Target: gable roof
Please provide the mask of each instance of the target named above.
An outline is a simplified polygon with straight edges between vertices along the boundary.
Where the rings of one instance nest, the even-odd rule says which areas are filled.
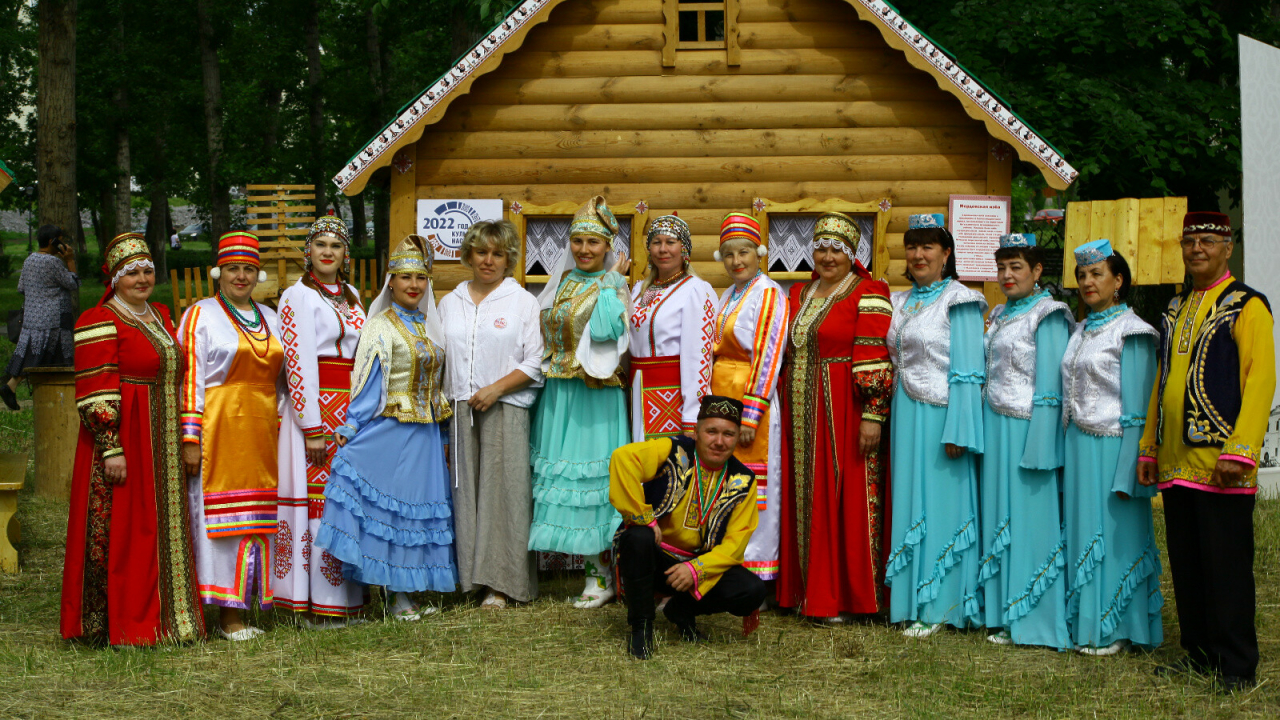
[[[969,73],[941,47],[899,14],[893,6],[883,0],[844,0],[853,6],[861,19],[875,25],[889,46],[902,52],[911,65],[933,76],[940,88],[958,98],[967,114],[983,123],[992,136],[1010,143],[1020,158],[1037,166],[1051,187],[1065,190],[1079,174],[1055,148],[1021,119],[1005,102]],[[418,140],[426,127],[440,120],[454,99],[466,94],[475,80],[497,68],[505,55],[519,49],[531,28],[546,21],[553,9],[566,0],[524,0],[438,79],[407,105],[334,176],[333,181],[347,196],[361,192],[373,171],[391,164],[397,150]]]

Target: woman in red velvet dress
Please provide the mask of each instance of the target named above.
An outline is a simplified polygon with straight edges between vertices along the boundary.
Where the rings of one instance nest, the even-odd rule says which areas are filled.
[[[893,374],[884,340],[892,317],[887,285],[873,279],[855,257],[860,235],[856,222],[844,215],[830,212],[819,219],[814,234],[814,266],[819,277],[808,283],[796,283],[791,289],[789,303],[791,337],[779,395],[783,403],[783,464],[785,474],[777,597],[780,605],[816,619],[838,622],[842,615],[877,613],[885,607],[883,531],[886,505],[885,478],[887,455],[882,444],[881,427],[886,422],[891,400]]]
[[[192,640],[204,635],[203,615],[197,596],[185,479],[180,463],[179,396],[184,364],[167,307],[146,302],[155,286],[154,266],[142,234],[128,233],[116,237],[107,248],[106,265],[110,286],[98,305],[81,314],[75,329],[76,400],[81,422],[72,483],[61,607],[61,630],[64,638],[78,638],[115,645],[151,645],[164,640]]]

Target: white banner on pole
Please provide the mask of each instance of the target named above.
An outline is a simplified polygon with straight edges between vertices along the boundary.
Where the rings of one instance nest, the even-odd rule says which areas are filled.
[[[1267,296],[1275,313],[1280,302],[1280,49],[1241,35],[1239,39],[1243,170],[1243,249],[1245,253],[1244,281]],[[1263,492],[1274,497],[1280,489],[1280,402],[1274,397],[1261,457],[1259,481]],[[1273,328],[1280,348],[1280,323]]]

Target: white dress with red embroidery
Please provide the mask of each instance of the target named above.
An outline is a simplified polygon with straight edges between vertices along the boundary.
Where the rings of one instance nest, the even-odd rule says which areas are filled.
[[[363,309],[337,296],[339,285],[323,285],[323,292],[305,285],[300,280],[282,293],[279,308],[280,338],[285,350],[288,391],[288,420],[283,423],[279,438],[279,523],[274,555],[275,602],[278,607],[330,617],[351,617],[362,608],[362,586],[344,580],[340,562],[328,552],[312,546],[324,508],[324,488],[329,475],[329,464],[336,450],[331,432],[345,422],[350,396],[351,365],[365,317]],[[308,438],[325,438],[326,462],[321,467],[307,461],[305,443]]]
[[[645,289],[638,282],[632,290],[632,311],[629,324],[631,358],[632,435],[635,442],[677,434],[695,427],[701,398],[709,393],[713,362],[713,342],[714,318],[717,302],[712,286],[702,278],[685,274],[658,286]]]

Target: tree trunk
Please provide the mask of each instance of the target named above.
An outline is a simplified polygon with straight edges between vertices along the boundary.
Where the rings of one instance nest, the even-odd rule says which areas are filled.
[[[362,192],[349,198],[351,208],[352,232],[352,245],[356,247],[364,247],[366,243],[366,215],[363,190]]]
[[[374,236],[375,257],[379,266],[385,271],[387,258],[389,254],[390,241],[389,236],[389,192],[381,187],[376,187],[371,194],[374,207]]]
[[[475,25],[478,20],[476,6],[467,2],[454,2],[451,14],[451,62],[455,61],[470,50],[484,33],[484,28],[479,28]]]
[[[325,141],[325,128],[322,87],[323,79],[323,69],[321,65],[321,54],[319,24],[319,0],[311,0],[309,5],[305,31],[307,46],[308,70],[308,87],[311,97],[310,112],[312,163],[312,180],[315,185],[315,196],[316,218],[326,214],[328,180],[324,155]]]
[[[77,202],[76,153],[76,0],[39,0],[38,9],[37,167],[39,218],[40,225],[53,224],[59,226],[70,236],[74,236],[80,226]]]
[[[269,159],[274,158],[277,149],[280,108],[284,90],[269,79],[264,81],[276,86],[269,86],[264,92],[264,98],[266,110],[263,120],[263,148],[264,156]]]
[[[101,215],[97,208],[90,208],[90,214],[91,224],[94,232],[95,238],[103,237],[107,231],[103,223]],[[87,246],[82,234],[80,241],[79,252],[87,252]]]
[[[382,49],[377,18],[371,6],[365,10],[366,28],[366,49],[369,79],[373,98],[370,109],[371,116],[370,133],[377,133],[384,121],[382,106],[385,94],[382,78]]]
[[[100,190],[98,200],[100,208],[100,214],[102,230],[96,237],[96,242],[99,254],[104,255],[106,246],[113,236],[114,229],[118,227],[117,209],[115,203],[115,197],[114,188],[107,186]]]
[[[168,248],[169,229],[167,225],[168,211],[168,194],[165,189],[163,181],[158,179],[152,182],[149,189],[150,203],[146,232],[148,245],[151,250],[158,282],[163,282],[167,277],[167,261],[166,252]]]
[[[220,166],[223,153],[223,137],[219,57],[216,49],[211,10],[212,0],[197,0],[197,10],[199,46],[201,58],[208,155],[208,183],[210,195],[211,229],[211,239],[215,243],[220,236],[230,230],[230,205],[229,190],[220,177]]]

